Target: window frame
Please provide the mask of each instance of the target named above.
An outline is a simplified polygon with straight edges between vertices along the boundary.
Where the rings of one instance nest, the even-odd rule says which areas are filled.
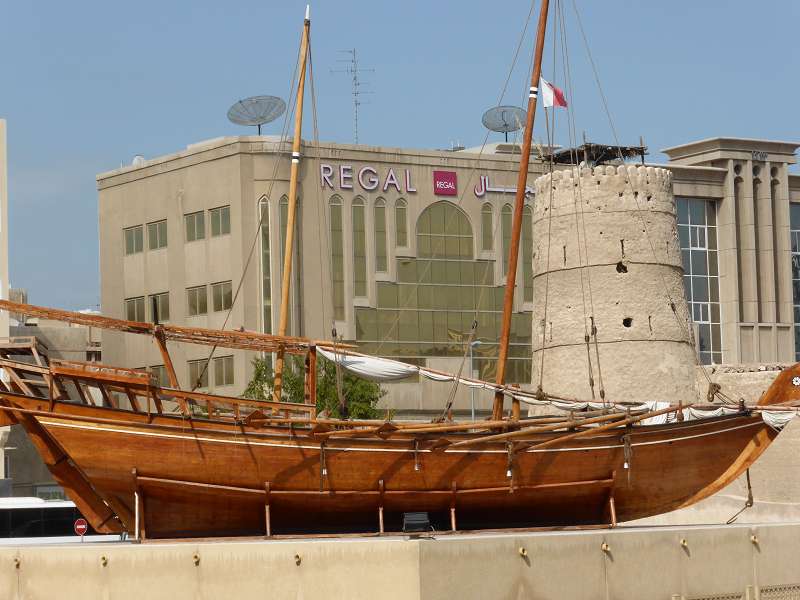
[[[167,248],[168,244],[168,228],[167,219],[163,219],[147,223],[147,232],[148,250],[153,251]],[[155,232],[156,245],[152,245],[153,237],[151,230]]]
[[[150,311],[150,322],[155,322],[155,315],[153,315],[153,300],[155,299],[158,304],[159,323],[170,322],[170,306],[169,291],[147,295],[147,304],[146,311]],[[164,312],[162,304],[164,299],[166,299],[166,309]],[[164,313],[166,313],[166,317],[163,317]]]
[[[200,384],[196,389],[202,389],[206,390],[209,389],[209,376],[210,368],[205,368],[205,373],[202,370],[208,359],[195,359],[187,361],[187,370],[189,379],[188,384],[189,389],[195,389],[195,385],[197,384],[198,378],[200,379]],[[198,368],[198,373],[191,373],[196,368]],[[196,376],[200,373],[202,373],[202,377],[198,377]]]
[[[198,286],[191,286],[186,288],[187,310],[187,317],[200,316],[204,316],[208,314],[208,284],[203,284]],[[202,289],[202,302],[204,310],[196,312],[192,312],[192,307],[191,294],[194,292],[198,292]]]
[[[206,237],[205,214],[203,210],[184,214],[184,231],[185,235],[184,239],[186,243],[204,240]],[[193,222],[191,229],[194,237],[190,236],[190,218]],[[201,226],[198,233],[197,220],[199,218]]]
[[[146,308],[145,303],[145,296],[135,296],[124,299],[124,308],[126,320],[137,322],[147,322]],[[130,318],[129,304],[135,302],[141,302],[141,318]],[[134,308],[134,317],[139,316],[139,312],[138,308]]]
[[[144,252],[144,224],[140,224],[134,226],[123,228],[123,246],[124,256],[130,256]],[[133,250],[129,252],[128,249],[128,233],[134,233],[138,230],[138,238],[133,236],[132,240]],[[135,243],[138,241],[138,249],[136,248],[137,244]]]
[[[214,366],[214,388],[231,386],[235,385],[235,361],[233,355],[227,355],[213,358]],[[220,366],[222,371],[223,381],[219,383]]]
[[[209,210],[210,230],[210,237],[219,237],[230,234],[231,230],[230,205],[224,205],[222,206],[216,207]],[[215,227],[215,218],[218,214],[219,225],[218,226],[219,230],[216,234],[214,231]],[[223,215],[227,214],[227,229],[225,231]]]
[[[233,302],[232,280],[227,281],[221,281],[210,284],[212,299],[212,308],[213,312],[223,312],[232,308]],[[222,289],[220,299],[221,303],[221,307],[217,309],[217,299],[215,293],[216,289]],[[228,285],[228,294],[230,298],[228,306],[225,306],[225,286]]]

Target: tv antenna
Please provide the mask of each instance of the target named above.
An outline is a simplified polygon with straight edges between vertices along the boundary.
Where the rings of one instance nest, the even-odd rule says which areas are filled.
[[[358,123],[359,107],[364,103],[361,99],[361,94],[370,94],[374,92],[361,90],[361,87],[368,84],[360,80],[360,73],[374,72],[374,69],[364,69],[359,67],[356,49],[340,50],[340,52],[349,54],[350,58],[344,59],[340,59],[336,62],[344,62],[349,63],[347,68],[335,70],[331,69],[331,73],[344,73],[351,76],[352,84],[352,92],[354,112],[354,143],[358,145]]]
[[[258,135],[261,135],[261,129],[262,125],[273,121],[282,115],[286,108],[285,102],[281,98],[274,96],[262,95],[246,98],[238,101],[231,106],[227,114],[229,120],[235,124],[247,126],[257,126],[258,130]]]
[[[492,131],[505,133],[505,142],[508,142],[508,133],[522,129],[526,121],[526,111],[520,107],[510,106],[497,106],[487,110],[482,117],[482,122],[485,127]]]

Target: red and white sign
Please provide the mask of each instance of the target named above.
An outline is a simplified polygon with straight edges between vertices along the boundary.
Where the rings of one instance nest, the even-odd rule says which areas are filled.
[[[434,194],[442,196],[457,196],[457,172],[433,170],[433,178]]]
[[[88,525],[87,521],[83,518],[78,518],[74,523],[74,533],[82,538],[87,533],[88,529]]]

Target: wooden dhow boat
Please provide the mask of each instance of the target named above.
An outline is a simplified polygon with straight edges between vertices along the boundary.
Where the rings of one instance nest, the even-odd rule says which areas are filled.
[[[162,388],[147,371],[71,361],[45,360],[32,344],[7,344],[0,360],[0,424],[18,424],[25,428],[53,476],[99,533],[127,532],[140,539],[153,538],[399,530],[403,512],[427,511],[441,529],[612,524],[666,512],[698,502],[735,480],[764,452],[800,402],[800,363],[781,373],[756,406],[709,406],[708,418],[693,418],[703,406],[601,403],[587,408],[572,402],[561,415],[523,418],[521,401],[549,402],[542,389],[533,394],[504,384],[523,206],[549,2],[542,2],[513,219],[496,382],[490,383],[453,375],[448,379],[494,390],[493,417],[484,421],[399,422],[319,418],[315,409],[317,351],[333,353],[334,359],[357,353],[342,344],[285,336],[292,255],[304,83],[310,21],[306,13],[301,48],[279,326],[276,336],[239,331],[221,331],[135,322],[0,301],[1,310],[152,337],[161,352],[171,386]],[[168,351],[168,341],[275,354],[274,399],[266,401],[221,396],[181,389]],[[305,356],[305,403],[281,402],[282,371],[286,353]]]
[[[689,409],[674,405],[657,410],[633,406],[616,406],[549,417],[434,423],[323,419],[316,417],[314,365],[318,349],[331,350],[331,343],[242,332],[223,332],[125,321],[0,301],[0,310],[154,337],[174,378],[166,342],[212,344],[220,347],[306,355],[306,403],[261,401],[159,387],[149,372],[73,361],[47,361],[33,352],[28,362],[10,359],[24,349],[7,348],[0,364],[6,375],[0,395],[0,422],[24,427],[53,475],[98,532],[127,532],[140,538],[287,534],[292,533],[399,530],[402,512],[427,511],[435,522],[462,529],[615,523],[661,513],[692,504],[720,490],[742,474],[761,455],[778,433],[774,419],[792,415],[800,398],[800,363],[781,373],[756,406],[732,406],[725,416],[647,424]],[[524,399],[517,388],[501,387],[502,394]]]

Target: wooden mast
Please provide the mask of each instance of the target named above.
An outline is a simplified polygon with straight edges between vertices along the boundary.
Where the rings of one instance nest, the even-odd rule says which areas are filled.
[[[523,211],[531,149],[532,134],[537,106],[538,86],[541,75],[541,66],[549,7],[549,0],[542,0],[539,18],[534,61],[527,111],[526,125],[524,133],[515,200],[504,301],[503,314],[496,378],[496,382],[500,387],[504,384],[508,351],[511,321],[512,316]],[[492,420],[502,420],[504,393],[499,389],[495,394]],[[512,419],[519,419],[520,411],[519,401],[515,399],[512,404]]]
[[[295,224],[298,175],[300,159],[304,90],[307,60],[310,28],[310,9],[307,4],[300,50],[295,114],[288,205],[288,213],[285,242],[278,335],[283,337],[286,333],[287,325]],[[273,396],[275,401],[281,401],[282,375],[284,365],[284,351],[281,347],[277,352],[274,375]]]

